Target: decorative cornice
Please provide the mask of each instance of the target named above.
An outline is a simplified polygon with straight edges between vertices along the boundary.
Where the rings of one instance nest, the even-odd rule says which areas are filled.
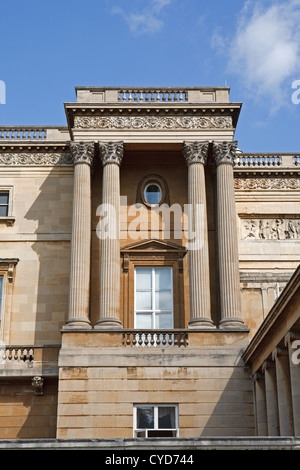
[[[71,165],[73,161],[70,153],[28,153],[21,152],[23,153],[0,153],[0,165],[11,166],[60,166]]]
[[[71,142],[70,145],[74,165],[85,163],[91,166],[92,166],[94,158],[94,143],[92,142]]]
[[[99,142],[99,145],[100,157],[103,165],[114,163],[120,166],[123,158],[124,146],[122,141],[118,141],[120,142],[110,142],[106,143],[102,142]]]
[[[218,142],[214,141],[213,144],[213,157],[214,161],[217,166],[223,164],[230,164],[233,166],[235,161],[235,157],[237,146],[237,142],[235,141],[228,141]]]
[[[206,164],[207,159],[208,155],[209,142],[207,141],[202,142],[198,141],[194,141],[196,142],[184,142],[183,147],[183,153],[186,163],[189,167],[190,164],[196,163],[199,163]]]
[[[84,116],[75,116],[74,121],[74,127],[78,129],[82,128],[111,129],[146,129],[153,130],[166,129],[170,130],[174,129],[196,129],[219,128],[233,128],[232,117],[230,116],[210,116],[208,117],[186,116],[120,116],[116,117],[112,116],[94,117]]]

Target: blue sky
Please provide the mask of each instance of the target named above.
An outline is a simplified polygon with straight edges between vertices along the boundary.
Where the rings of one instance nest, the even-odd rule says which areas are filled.
[[[63,103],[76,101],[74,86],[231,86],[230,101],[243,103],[235,137],[244,152],[300,152],[300,84],[300,0],[271,1],[267,0],[213,0],[209,2],[201,0],[26,0],[0,0],[0,39],[1,43],[0,78],[5,84],[6,90],[5,104],[0,104],[0,125],[66,125]]]

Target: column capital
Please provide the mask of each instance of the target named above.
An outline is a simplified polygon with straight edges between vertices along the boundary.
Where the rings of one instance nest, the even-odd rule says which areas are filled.
[[[123,158],[124,149],[124,145],[123,141],[118,141],[120,142],[107,142],[109,143],[100,142],[98,143],[99,147],[101,161],[103,166],[110,163],[114,163],[120,166]]]
[[[237,141],[231,141],[215,142],[214,140],[213,145],[213,158],[216,165],[217,166],[223,164],[229,164],[233,166],[236,153],[237,145]]]
[[[74,165],[85,163],[89,165],[90,166],[92,166],[94,158],[94,142],[71,142],[70,147]]]
[[[184,142],[183,145],[183,153],[186,163],[188,166],[194,163],[199,163],[206,164],[208,153],[209,142],[207,141],[195,141],[191,142]]]

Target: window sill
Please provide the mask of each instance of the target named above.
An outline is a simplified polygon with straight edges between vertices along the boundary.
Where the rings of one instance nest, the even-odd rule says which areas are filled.
[[[0,217],[0,224],[5,223],[7,227],[12,227],[14,225],[15,221],[15,217],[13,216],[4,216]]]

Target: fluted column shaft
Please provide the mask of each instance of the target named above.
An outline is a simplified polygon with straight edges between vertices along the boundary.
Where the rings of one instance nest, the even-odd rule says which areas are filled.
[[[190,316],[189,327],[198,328],[209,328],[214,327],[211,317],[210,284],[209,275],[209,258],[208,239],[207,216],[206,194],[205,181],[205,165],[208,153],[208,142],[185,142],[183,150],[185,159],[188,166],[188,192],[189,214],[189,224],[190,234],[194,234],[195,238],[189,241],[189,274],[190,296]]]
[[[267,421],[266,398],[265,385],[264,374],[256,373],[254,377],[255,397],[256,421],[256,430],[258,436],[266,436],[268,432],[267,431]]]
[[[239,263],[235,201],[233,171],[234,157],[236,149],[236,142],[225,142],[219,143],[213,142],[213,155],[216,166],[217,182],[217,219],[218,241],[218,258],[221,316],[219,324],[219,328],[242,328],[244,327],[241,315],[241,303],[239,273]]]
[[[68,319],[64,328],[85,328],[90,327],[89,312],[90,282],[90,258],[91,236],[91,166],[93,162],[94,154],[94,143],[71,143],[71,150],[74,162],[73,210],[72,221],[71,256],[69,298],[69,306]]]
[[[294,429],[292,408],[291,393],[291,383],[290,378],[289,363],[288,350],[281,348],[277,348],[273,351],[272,358],[275,362],[278,402],[279,422],[280,436],[289,436],[294,435]]]
[[[119,234],[120,214],[120,167],[123,156],[123,142],[110,143],[99,143],[100,155],[103,167],[102,204],[107,215],[107,226],[109,229],[104,233],[100,234],[100,310],[99,308],[100,316],[96,328],[121,328],[122,326],[120,319],[120,238]]]

